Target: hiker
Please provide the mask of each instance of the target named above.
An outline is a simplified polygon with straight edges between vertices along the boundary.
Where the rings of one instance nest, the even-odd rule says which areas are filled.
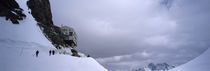
[[[55,53],[55,51],[53,49],[52,52],[53,56]]]
[[[87,56],[88,57],[90,57],[89,53]]]
[[[49,57],[51,55],[52,51],[50,49],[49,53]]]
[[[39,51],[37,49],[36,53],[36,57],[38,57]]]

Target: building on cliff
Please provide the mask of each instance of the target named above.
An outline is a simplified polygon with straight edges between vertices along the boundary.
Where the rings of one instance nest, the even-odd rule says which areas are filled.
[[[72,47],[78,46],[77,45],[77,37],[76,33],[73,28],[66,26],[61,26],[61,29],[62,37],[65,43],[71,46]]]

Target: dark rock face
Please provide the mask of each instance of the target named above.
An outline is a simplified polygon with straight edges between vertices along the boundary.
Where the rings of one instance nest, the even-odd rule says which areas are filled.
[[[59,34],[56,33],[57,29],[59,29],[59,27],[53,25],[52,16],[50,6],[49,0],[29,0],[27,3],[28,7],[31,9],[31,13],[32,15],[38,23],[39,26],[42,30],[45,35],[48,39],[49,40],[51,41],[53,45],[57,48],[60,46],[64,46],[65,45],[63,40],[62,39],[59,35]]]
[[[22,20],[27,16],[21,12],[24,10],[20,8],[18,4],[15,0],[0,0],[0,16],[2,17],[6,17],[6,20],[8,20],[8,19],[12,21],[13,24],[19,24],[19,22],[17,21]]]
[[[72,47],[66,43],[65,42],[61,36],[60,31],[61,33],[61,31],[60,27],[54,25],[52,20],[52,16],[50,6],[49,0],[29,0],[27,3],[28,7],[31,9],[31,13],[32,15],[38,23],[39,28],[40,27],[44,34],[47,38],[48,40],[52,42],[52,43],[57,49],[61,49],[61,47],[59,46],[66,47]],[[72,56],[76,56],[80,57],[78,53],[75,49],[71,48],[73,49],[71,50],[73,54]]]
[[[49,0],[29,0],[27,3],[28,7],[31,9],[31,13],[37,22],[38,22],[44,25],[49,26],[53,26],[52,17],[50,6]]]
[[[75,56],[80,57],[80,56],[76,50],[75,49],[71,49],[72,55],[73,56]]]
[[[60,27],[54,25],[52,19],[52,15],[51,11],[50,4],[49,0],[29,0],[27,3],[28,8],[31,9],[31,13],[32,15],[38,23],[37,23],[40,28],[47,39],[52,42],[52,43],[57,49],[61,49],[61,45],[63,47],[69,47],[71,46],[66,43],[65,43],[61,36],[60,31]],[[18,4],[15,0],[0,0],[0,17],[6,17],[6,20],[11,20],[13,24],[19,24],[19,20],[23,20],[26,16],[23,12],[23,9],[20,8]],[[78,52],[74,49],[73,48],[72,54],[73,52],[73,56],[79,56]]]

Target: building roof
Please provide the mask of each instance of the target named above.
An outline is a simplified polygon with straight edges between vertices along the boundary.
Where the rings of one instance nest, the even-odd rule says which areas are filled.
[[[67,26],[61,26],[61,29],[70,29],[68,30],[73,31],[75,30],[71,27]]]

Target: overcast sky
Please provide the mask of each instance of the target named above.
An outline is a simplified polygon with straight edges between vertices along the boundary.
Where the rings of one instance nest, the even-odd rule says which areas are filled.
[[[129,70],[144,66],[151,62],[157,63],[166,62],[172,65],[179,65],[185,63],[190,60],[194,58],[204,52],[210,45],[210,35],[209,31],[210,25],[210,1],[208,0],[50,0],[52,9],[53,19],[54,24],[59,26],[62,24],[73,27],[76,31],[78,36],[78,50],[95,58],[103,65],[107,68],[113,70]]]

